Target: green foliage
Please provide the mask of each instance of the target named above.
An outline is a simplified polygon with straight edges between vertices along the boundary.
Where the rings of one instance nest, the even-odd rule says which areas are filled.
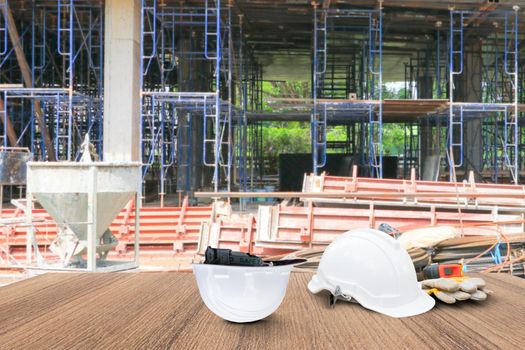
[[[383,99],[404,99],[409,98],[411,97],[407,95],[407,92],[405,88],[396,89],[388,88],[384,85],[383,92]]]
[[[266,156],[275,161],[280,153],[311,153],[310,136],[310,123],[292,122],[285,123],[281,122],[268,122],[264,124],[263,133],[263,144]],[[263,86],[264,110],[273,111],[272,104],[268,104],[267,98],[308,98],[310,95],[310,83],[298,81],[294,82],[270,82],[264,81]],[[383,149],[385,155],[403,155],[405,127],[403,124],[383,124]],[[346,141],[346,126],[329,126],[327,132],[327,141]],[[405,98],[405,92],[403,87],[390,87],[384,86],[383,91],[383,97],[386,99],[401,99]]]
[[[282,81],[263,81],[262,87],[263,93],[263,110],[272,112],[273,110],[272,104],[267,100],[270,98],[297,98],[297,99],[310,97],[311,92],[310,83],[303,81],[294,81],[290,82]]]
[[[273,122],[266,125],[263,129],[263,143],[265,151],[265,155],[270,158],[275,159],[282,153],[311,153],[309,123],[301,123],[297,122],[285,123],[279,123]],[[396,124],[387,124],[383,126],[383,151],[385,155],[390,155],[395,156],[402,155],[404,150],[404,138],[405,126]],[[328,128],[327,137],[327,141],[346,141],[346,130],[344,126],[333,126]]]
[[[405,126],[397,124],[384,124],[383,127],[383,151],[385,155],[391,155],[393,156],[402,155],[404,150],[404,140]]]
[[[263,142],[266,155],[272,158],[276,158],[281,153],[310,153],[310,131],[308,123],[291,122],[289,123],[276,123],[274,122],[263,128]]]
[[[330,141],[345,141],[346,139],[346,130],[344,126],[334,126],[332,127],[328,127],[327,132],[327,140]]]
[[[405,124],[383,124],[383,151],[385,155],[390,155],[394,156],[403,154],[404,150],[404,144]],[[383,99],[406,99],[406,89],[400,83],[396,83],[390,87],[383,85]]]

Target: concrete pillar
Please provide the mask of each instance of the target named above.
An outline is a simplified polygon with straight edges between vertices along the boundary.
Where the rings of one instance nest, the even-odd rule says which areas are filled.
[[[461,102],[481,102],[482,96],[481,92],[482,86],[482,57],[481,50],[482,48],[481,41],[477,40],[471,45],[465,47],[464,62],[464,69],[463,73],[458,79],[457,84],[455,100]],[[465,114],[464,123],[464,164],[465,178],[467,178],[470,170],[474,171],[477,180],[481,180],[483,156],[482,139],[482,120],[480,115]]]
[[[141,0],[105,0],[105,70],[104,93],[104,161],[140,161],[140,38],[141,14]]]

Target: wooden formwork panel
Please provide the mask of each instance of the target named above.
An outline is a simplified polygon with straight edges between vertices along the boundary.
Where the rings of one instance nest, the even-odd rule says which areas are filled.
[[[324,174],[318,176],[312,175],[306,175],[303,184],[303,192],[312,193],[342,193],[341,198],[322,198],[308,199],[316,202],[337,203],[345,203],[352,204],[351,193],[371,193],[370,198],[361,198],[355,202],[360,203],[373,200],[384,204],[399,205],[415,205],[419,206],[440,205],[456,206],[474,209],[488,209],[492,207],[507,208],[518,211],[525,211],[525,186],[518,185],[475,183],[472,176],[471,181],[457,182],[448,182],[416,180],[414,175],[410,180],[365,178],[357,177],[355,170],[354,175],[350,177],[331,176]],[[417,193],[429,193],[459,195],[466,194],[473,195],[478,194],[482,195],[491,194],[501,195],[496,198],[481,197],[477,198],[431,197],[418,198],[414,199],[412,195]],[[384,194],[390,193],[411,195],[394,199],[390,198],[382,198]],[[522,198],[515,198],[521,194]],[[346,193],[350,195],[343,198]],[[374,197],[373,193],[378,193]]]
[[[200,236],[198,252],[203,255],[208,246],[219,248],[229,249],[252,253],[253,241],[256,225],[255,215],[249,214],[241,216],[223,216],[219,217],[213,222],[204,222],[201,227],[201,236]]]
[[[521,220],[521,215],[499,215],[495,217],[490,213],[462,213],[439,210],[434,207],[421,210],[397,210],[377,209],[372,205],[367,208],[338,208],[316,207],[311,203],[307,206],[260,206],[259,211],[255,246],[270,248],[295,249],[309,248],[316,245],[325,245],[330,243],[339,235],[352,229],[367,228],[377,228],[380,224],[385,223],[402,231],[415,228],[441,225],[462,226],[461,233],[465,235],[495,234],[493,227],[469,227],[470,224],[486,223],[497,220],[504,221]],[[512,226],[506,227],[506,234],[523,232],[522,223]]]
[[[200,235],[201,223],[213,220],[214,210],[213,206],[199,207],[188,206],[186,200],[181,207],[145,207],[140,210],[140,234],[139,243],[141,254],[145,259],[163,259],[167,257],[193,257],[196,251]],[[115,260],[126,259],[133,253],[132,247],[134,240],[135,221],[134,210],[129,204],[115,219],[109,228],[119,241],[115,250],[109,253],[109,259]],[[25,258],[25,249],[28,225],[5,225],[0,232],[0,245],[4,251],[22,262]],[[45,258],[50,254],[47,249],[56,236],[58,229],[56,224],[44,209],[34,209],[33,214],[36,240]],[[7,209],[2,212],[2,219],[13,218],[24,218],[23,211]]]
[[[233,217],[224,216],[218,218],[213,222],[205,222],[202,224],[201,235],[199,243],[198,253],[202,255],[208,246],[216,248],[228,249],[264,256],[268,256],[281,254],[285,252],[291,252],[294,250],[288,249],[284,249],[280,247],[264,247],[256,245],[256,238],[259,220],[264,220],[260,215],[256,216],[251,213],[246,215],[237,215]]]

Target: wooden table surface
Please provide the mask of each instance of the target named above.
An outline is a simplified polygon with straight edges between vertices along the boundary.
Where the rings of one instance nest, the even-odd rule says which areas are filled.
[[[140,349],[291,349],[410,348],[415,349],[525,348],[525,280],[505,275],[491,275],[484,277],[495,292],[486,302],[478,303],[470,301],[454,305],[437,304],[435,308],[425,314],[409,318],[395,319],[365,309],[356,304],[339,302],[332,309],[328,307],[328,295],[312,295],[305,289],[311,274],[293,272],[285,299],[279,309],[267,319],[252,324],[235,324],[222,320],[209,311],[201,301],[192,273],[155,273],[69,274],[47,274],[0,288],[0,349],[91,349],[95,348]]]

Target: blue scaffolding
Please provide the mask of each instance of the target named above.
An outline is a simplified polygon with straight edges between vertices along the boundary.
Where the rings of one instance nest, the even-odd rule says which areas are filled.
[[[485,166],[492,168],[492,180],[497,182],[501,172],[508,171],[512,182],[517,184],[519,180],[519,113],[518,56],[519,15],[517,11],[464,11],[450,10],[449,50],[449,107],[447,159],[450,171],[450,180],[454,180],[456,169],[465,166],[464,151],[464,124],[468,118],[480,118],[484,120],[483,135],[485,153],[483,159]],[[455,94],[455,80],[464,73],[465,47],[467,32],[474,29],[470,28],[478,22],[481,18],[484,22],[491,23],[492,27],[488,33],[486,42],[489,47],[482,47],[482,53],[485,63],[482,68],[482,86],[476,101],[457,101]]]
[[[231,7],[224,7],[219,0],[205,0],[202,6],[159,6],[156,0],[142,0],[141,37],[141,84],[142,88],[141,115],[141,136],[144,180],[150,174],[158,175],[161,204],[166,193],[172,189],[166,188],[166,180],[176,173],[186,175],[178,176],[177,191],[191,195],[192,189],[190,179],[194,176],[192,166],[195,162],[195,155],[200,154],[200,164],[211,170],[211,181],[214,191],[229,190],[235,185],[242,189],[247,189],[248,140],[246,111],[249,106],[249,87],[247,50],[243,50],[242,24],[238,33],[234,31]],[[233,98],[236,78],[240,91],[240,103],[234,105]],[[204,79],[196,75],[205,73],[206,69],[210,69],[206,77],[213,77],[205,85],[195,86]],[[185,34],[187,39],[190,32],[192,40],[182,40]],[[202,69],[195,69],[197,64]],[[203,128],[198,133],[196,128]]]
[[[8,12],[6,0],[0,3],[3,15],[0,24],[0,66],[7,81],[0,90],[3,106],[0,110],[0,116],[3,120],[1,140],[3,146],[9,146],[6,123],[11,123],[17,135],[16,143],[10,146],[24,146],[30,148],[36,159],[76,160],[80,155],[80,146],[86,134],[90,134],[90,140],[95,146],[98,154],[102,154],[102,125],[103,43],[103,7],[86,0],[56,0],[55,5],[39,4],[33,2],[31,10],[31,24],[18,34],[17,28],[9,28],[6,18]],[[45,146],[44,135],[50,139],[54,152],[51,156]],[[37,115],[45,124],[36,123]],[[25,57],[25,53],[31,53],[29,62]],[[16,54],[15,46],[22,47]],[[10,42],[18,37],[19,42]]]
[[[363,165],[368,165],[371,176],[382,178],[382,159],[383,155],[382,136],[382,101],[383,97],[382,66],[382,10],[375,10],[318,9],[314,8],[314,23],[312,93],[313,105],[311,113],[311,130],[313,169],[314,173],[326,165],[327,141],[327,126],[334,123],[342,114],[346,120],[337,123],[345,124],[353,121],[361,124],[361,131],[367,131],[365,137],[368,151],[365,155],[365,148],[361,149],[360,157]],[[344,66],[345,77],[341,79],[341,65]],[[333,99],[342,95],[341,91],[344,91],[342,100]]]

